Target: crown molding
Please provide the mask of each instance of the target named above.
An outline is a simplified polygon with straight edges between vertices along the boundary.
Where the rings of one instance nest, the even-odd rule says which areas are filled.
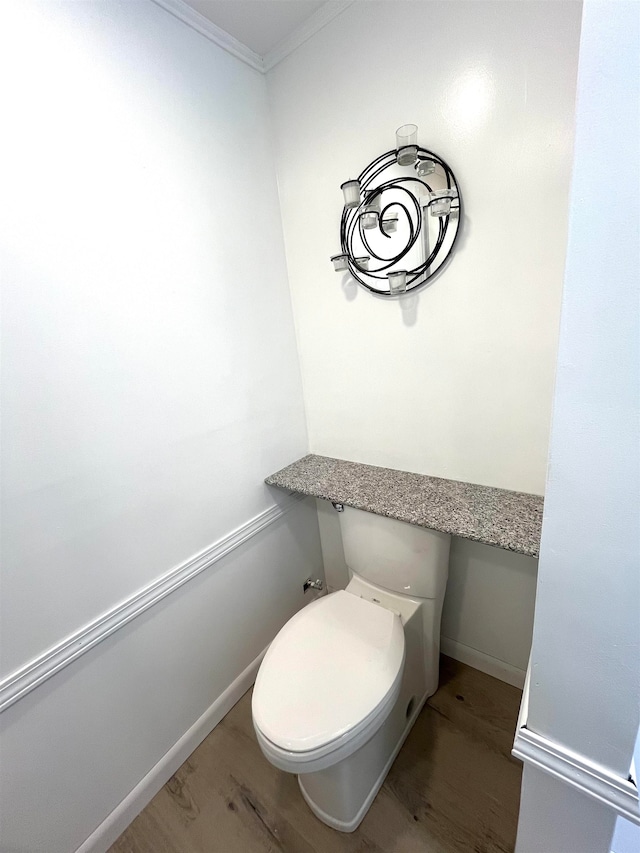
[[[193,29],[229,53],[261,73],[265,72],[264,62],[262,57],[181,0],[151,0],[156,4]]]
[[[264,74],[288,56],[352,4],[355,0],[329,0],[289,35],[263,56],[255,52],[191,7],[182,0],[151,0],[156,4],[227,52],[244,62],[254,69]]]
[[[336,0],[329,0],[288,36],[282,40],[262,57],[265,73],[270,70],[323,28],[335,18],[353,4],[354,0],[345,0],[341,3]]]

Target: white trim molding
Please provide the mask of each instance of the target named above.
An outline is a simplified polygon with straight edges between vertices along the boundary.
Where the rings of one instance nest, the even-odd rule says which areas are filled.
[[[355,0],[329,0],[291,33],[263,56],[254,51],[211,21],[182,0],[151,0],[156,4],[193,29],[229,53],[261,73],[266,73],[289,55],[351,5]]]
[[[265,73],[269,71],[349,7],[355,0],[345,0],[341,3],[336,0],[328,1],[288,36],[282,40],[262,57]]]
[[[266,652],[266,647],[185,733],[81,845],[75,853],[101,853],[109,848],[176,771],[254,683],[260,664]]]
[[[209,569],[233,550],[279,519],[294,505],[305,498],[301,495],[291,495],[282,504],[271,506],[210,546],[160,577],[7,676],[0,683],[0,713],[9,707],[85,653],[196,576]]]
[[[584,756],[569,749],[564,745],[543,736],[523,726],[517,729],[512,754],[521,760],[537,767],[574,788],[606,805],[617,813],[633,823],[640,824],[640,815],[638,790],[633,782],[615,774]]]
[[[627,779],[612,773],[604,767],[569,749],[565,745],[537,733],[527,727],[529,700],[531,663],[529,662],[517,725],[512,754],[524,762],[530,763],[581,792],[594,798],[633,823],[640,824],[640,808],[638,792],[635,780],[631,773]]]
[[[229,53],[261,73],[265,72],[264,62],[262,57],[197,11],[182,0],[151,0],[178,19]]]

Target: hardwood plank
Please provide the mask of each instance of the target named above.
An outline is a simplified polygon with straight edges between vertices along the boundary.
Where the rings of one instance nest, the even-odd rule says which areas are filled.
[[[270,766],[258,748],[251,720],[251,690],[236,705],[135,820],[110,849],[109,853],[334,853],[495,853],[510,853],[514,848],[520,790],[521,766],[510,754],[521,691],[464,665],[442,657],[440,687],[419,716],[372,807],[357,831],[351,834],[336,833],[313,816],[301,796],[295,777]]]

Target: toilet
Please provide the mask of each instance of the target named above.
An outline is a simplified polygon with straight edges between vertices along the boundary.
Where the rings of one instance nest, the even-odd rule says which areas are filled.
[[[301,793],[313,813],[331,828],[352,833],[365,816],[426,699],[438,688],[440,623],[448,570],[450,535],[347,507],[339,515],[346,562],[351,576],[347,588],[319,598],[294,615],[273,640],[260,667],[253,692],[252,711],[254,730],[263,755],[276,767],[297,775]]]

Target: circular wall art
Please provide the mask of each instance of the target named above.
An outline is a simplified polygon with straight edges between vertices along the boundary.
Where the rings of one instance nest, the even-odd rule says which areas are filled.
[[[340,227],[341,252],[331,258],[335,271],[348,271],[355,280],[370,292],[385,297],[395,297],[422,286],[441,270],[451,255],[459,233],[461,218],[461,194],[453,172],[441,157],[418,145],[416,125],[405,125],[396,131],[396,148],[383,154],[369,164],[358,177],[343,183],[344,205]]]

